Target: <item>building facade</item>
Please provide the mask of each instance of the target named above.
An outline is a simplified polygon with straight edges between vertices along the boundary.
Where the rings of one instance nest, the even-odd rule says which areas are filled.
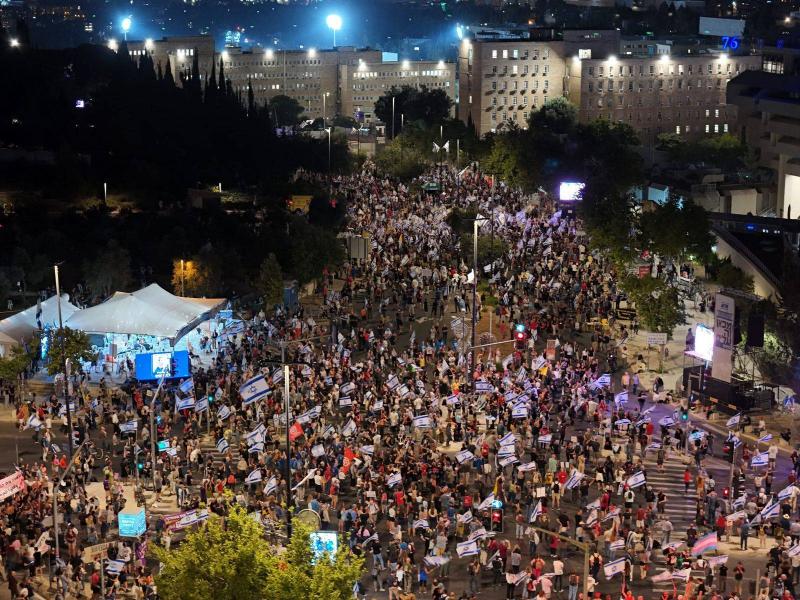
[[[458,64],[458,76],[459,98],[458,115],[461,120],[473,123],[479,136],[483,136],[509,123],[524,127],[530,112],[539,108],[547,99],[565,95],[566,65],[564,58],[564,41],[502,40],[479,40],[463,39],[460,45]]]
[[[127,44],[130,55],[135,60],[147,53],[152,57],[154,68],[160,68],[164,73],[169,66],[175,81],[179,83],[181,73],[188,73],[197,55],[200,72],[203,77],[211,71],[211,66],[216,57],[214,39],[209,36],[178,36],[159,39],[149,39],[141,41],[128,41]],[[110,42],[109,46],[115,49],[118,42]]]
[[[577,107],[580,122],[586,122],[600,118],[629,124],[637,131],[643,143],[650,145],[656,143],[658,134],[673,133],[689,139],[704,136],[731,132],[736,120],[736,107],[727,103],[726,94],[728,80],[745,71],[760,68],[760,56],[734,56],[718,53],[712,54],[672,56],[668,55],[639,57],[635,56],[595,58],[573,58],[569,60],[568,97]]]
[[[456,69],[454,63],[442,61],[412,61],[370,62],[362,61],[355,65],[347,64],[340,65],[341,99],[341,115],[349,116],[363,111],[365,122],[370,123],[377,120],[374,114],[375,101],[392,89],[407,86],[431,89],[443,89],[456,107]]]
[[[769,195],[767,205],[773,208],[776,216],[791,219],[800,218],[800,59],[800,54],[795,50],[764,49],[764,71],[748,71],[731,80],[727,90],[728,102],[738,107],[737,132],[755,151],[759,166],[773,173],[772,183],[764,188],[764,193]]]

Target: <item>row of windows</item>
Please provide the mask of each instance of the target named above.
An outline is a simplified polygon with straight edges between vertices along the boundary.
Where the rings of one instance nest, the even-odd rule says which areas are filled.
[[[680,107],[684,106],[689,107],[693,105],[691,100],[684,98],[673,98],[667,97],[655,99],[642,98],[641,96],[635,96],[635,103],[630,96],[618,95],[616,102],[617,107]],[[613,108],[615,102],[613,96],[605,96],[595,100],[585,99],[582,103],[582,108],[586,109],[595,105],[600,108],[604,107]],[[698,101],[696,106],[700,106],[707,103]],[[706,117],[710,111],[706,109]],[[714,109],[718,113],[720,109]],[[717,119],[720,114],[716,114]]]
[[[617,67],[611,66],[607,67],[601,66],[597,66],[597,77],[603,77],[607,73],[608,78],[616,75],[622,77],[626,76],[645,75],[644,64],[639,64],[637,70],[635,65],[621,65]],[[683,64],[649,64],[647,74],[652,75],[676,75],[674,74],[683,75],[686,71],[690,76],[695,73],[694,64],[689,64],[687,70],[685,71]],[[724,66],[722,62],[716,62],[716,73],[720,74],[724,73],[728,74],[735,73],[748,69],[748,65],[744,64],[727,62]],[[714,73],[714,63],[710,63],[706,65],[706,73],[710,75]],[[589,66],[587,70],[589,76],[595,76],[595,66]],[[696,74],[703,74],[703,65],[697,65]]]
[[[529,82],[526,80],[521,82],[521,84],[518,89],[518,81],[512,81],[510,87],[506,81],[500,82],[499,90],[515,90],[520,89],[525,90],[529,89]],[[539,86],[539,80],[533,80],[532,83],[531,89],[537,90]],[[491,85],[492,90],[498,90],[498,82],[493,81]],[[548,90],[549,84],[549,80],[543,80],[543,88]]]
[[[511,58],[516,59],[522,58],[523,59],[527,59],[531,56],[536,61],[540,55],[540,49],[532,49],[532,56],[529,50],[510,49],[512,50],[504,49],[499,53],[497,49],[491,50],[491,59],[497,59],[500,57],[507,59]],[[549,58],[550,50],[544,47],[541,51],[541,58],[545,60]]]
[[[527,75],[529,74],[529,65],[522,65],[522,69],[520,70],[518,65],[511,65],[511,74],[514,75],[520,74]],[[539,69],[539,64],[534,65],[530,73],[534,75],[538,75],[540,70]],[[548,75],[549,71],[549,65],[545,63],[542,67],[542,75]],[[509,71],[508,66],[505,64],[499,74],[503,75],[507,75]],[[498,74],[498,66],[492,66],[492,74]]]
[[[653,91],[654,89],[661,90],[686,89],[691,90],[693,80],[673,79],[665,80],[647,81],[647,91]],[[626,81],[618,80],[616,86],[618,91],[628,90],[641,92],[645,90],[644,82],[639,82],[635,84],[633,81]],[[723,78],[709,78],[705,80],[705,89],[711,89],[714,87],[721,90],[723,86]],[[604,91],[604,87],[610,92],[614,91],[614,81],[608,81],[608,85],[604,86],[603,80],[597,82],[596,88],[598,92]],[[587,82],[586,91],[593,92],[595,87],[593,82]],[[700,77],[697,81],[696,89],[703,89],[704,80]],[[729,80],[725,79],[724,81],[726,85]]]
[[[510,98],[509,105],[514,106],[518,104],[518,96],[514,96]],[[528,96],[522,96],[520,104],[523,106],[528,106]],[[506,106],[506,97],[502,96],[504,97],[500,97],[499,106]],[[498,103],[498,97],[492,97],[492,105],[497,107]],[[536,96],[533,96],[534,101],[536,100]]]
[[[666,121],[679,122],[686,119],[697,121],[702,121],[702,111],[679,111],[673,112],[669,111],[665,112],[659,111],[637,111],[634,113],[608,113],[608,119],[613,121],[622,120],[633,123],[634,121],[639,123],[657,121],[657,122]],[[715,123],[709,122],[705,124],[706,132],[725,133],[729,132],[727,123]],[[592,119],[606,117],[605,111],[597,111],[587,111],[586,116]],[[690,133],[691,130],[688,125],[684,129],[684,133]]]
[[[509,120],[509,113],[505,112],[501,113],[502,121],[506,121],[510,120],[515,121],[527,121],[529,113],[527,111],[520,113],[516,112],[512,112]],[[498,113],[493,112],[491,115],[491,121],[496,122],[498,117]]]
[[[729,125],[726,123],[722,124],[721,129],[719,124],[715,123],[713,126],[713,133],[717,134],[720,133],[729,133]],[[711,133],[712,129],[712,125],[708,124],[705,124],[705,133]],[[687,134],[692,132],[690,125],[686,125],[683,132]],[[675,128],[675,133],[681,135],[681,126],[677,125]]]
[[[384,83],[380,84],[353,84],[351,88],[355,91],[376,90],[386,90],[395,87],[390,83]],[[444,87],[446,88],[450,87],[450,81],[428,82],[422,84],[429,88]]]
[[[387,78],[410,77],[442,77],[449,76],[450,72],[446,70],[424,70],[411,72],[401,71],[375,72],[365,72],[359,71],[353,74],[354,79]]]
[[[320,79],[321,77],[319,72],[305,72],[301,73],[295,72],[288,72],[285,74],[281,72],[254,72],[253,73],[232,71],[231,75],[232,79],[238,77],[244,79],[251,77],[255,79]]]

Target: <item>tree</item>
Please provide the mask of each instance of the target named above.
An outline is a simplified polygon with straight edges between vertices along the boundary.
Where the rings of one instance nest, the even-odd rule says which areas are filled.
[[[746,273],[738,267],[733,265],[729,257],[728,257],[712,267],[714,274],[713,280],[722,287],[744,291],[752,294],[755,290],[754,277]]]
[[[666,333],[670,339],[675,327],[685,322],[686,317],[682,302],[677,289],[659,278],[648,277],[640,278],[629,276],[622,283],[623,289],[627,292],[629,299],[635,303],[638,318],[644,327],[651,332]]]
[[[658,255],[671,258],[678,262],[688,256],[704,261],[710,257],[713,238],[710,232],[710,224],[706,210],[690,200],[681,201],[671,196],[665,203],[652,205],[651,209],[642,214],[639,224],[641,231],[641,242],[643,246]]]
[[[269,100],[269,110],[274,117],[276,126],[293,126],[299,124],[301,120],[301,116],[304,110],[297,100],[285,95],[278,95]]]
[[[282,303],[283,299],[283,278],[281,267],[274,254],[270,254],[262,261],[255,287],[263,297],[265,310],[270,311],[278,304]]]
[[[449,118],[452,106],[452,101],[444,90],[438,88],[430,90],[424,86],[417,88],[404,85],[401,89],[393,88],[380,97],[375,104],[375,114],[383,123],[387,124],[387,135],[391,136],[392,130],[392,117],[394,113],[395,124],[395,133],[401,133],[401,115],[403,115],[405,124],[419,121],[427,127],[442,124]]]
[[[479,235],[478,240],[477,256],[479,273],[481,272],[484,266],[505,255],[508,251],[508,244],[497,235],[493,239],[491,235]],[[465,233],[461,235],[460,243],[462,260],[472,268],[474,259],[473,237],[472,233]]]
[[[532,112],[529,118],[529,127],[532,129],[541,129],[550,131],[557,134],[564,134],[570,132],[577,121],[577,108],[565,98],[560,96],[546,101],[540,109]]]
[[[113,291],[124,290],[131,284],[130,253],[126,248],[121,247],[116,239],[110,239],[104,248],[92,259],[84,261],[83,266],[84,279],[95,294],[105,297],[109,296]]]
[[[34,337],[25,345],[18,345],[12,347],[9,355],[0,359],[0,379],[7,381],[16,381],[20,375],[24,372],[37,356],[39,345],[38,339]]]
[[[291,221],[291,239],[290,243],[291,271],[301,284],[307,283],[317,278],[321,275],[324,268],[338,266],[344,259],[344,249],[340,240],[329,230],[309,224],[304,219],[296,218]]]
[[[173,263],[171,283],[175,295],[194,296],[200,296],[205,284],[199,268],[198,260],[174,259]]]
[[[152,553],[162,566],[156,579],[160,594],[167,600],[238,600],[246,598],[268,598],[276,600],[297,600],[303,598],[324,598],[328,600],[347,600],[352,597],[352,587],[361,575],[364,559],[351,553],[347,544],[341,543],[335,556],[314,560],[310,539],[310,530],[302,523],[296,521],[291,540],[285,552],[279,555],[264,538],[263,528],[241,506],[234,504],[224,520],[212,514],[206,524],[190,532],[182,543],[168,550],[160,546],[154,546]]]
[[[82,362],[92,362],[96,356],[92,349],[89,337],[85,332],[64,327],[63,329],[56,329],[53,333],[50,343],[49,350],[47,371],[50,376],[63,372],[65,358],[71,362],[73,372],[82,372]]]

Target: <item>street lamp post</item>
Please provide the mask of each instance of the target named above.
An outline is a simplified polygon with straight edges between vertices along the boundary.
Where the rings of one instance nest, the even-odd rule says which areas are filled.
[[[472,310],[472,326],[471,345],[474,349],[476,345],[477,297],[478,259],[477,261],[478,247],[478,226],[479,222],[476,218],[473,222],[473,287]],[[473,385],[474,374],[476,363],[475,350],[471,351],[470,387]]]
[[[341,29],[342,25],[342,18],[338,15],[332,14],[327,16],[326,21],[327,26],[332,30],[333,34],[333,47],[336,48],[336,32]]]
[[[69,474],[75,462],[71,457],[68,465],[61,477],[56,481],[54,478],[53,499],[53,521],[55,552],[55,559],[59,558],[58,510],[57,495],[61,485]],[[77,449],[78,456],[84,445],[90,440],[87,438]]]
[[[329,175],[331,172],[331,165],[332,167],[331,158],[331,143],[332,127],[324,129],[328,135],[328,169]]]
[[[393,95],[392,98],[392,139],[396,138],[395,137],[395,102],[396,96]]]
[[[185,265],[185,261],[182,257],[180,261],[181,263],[181,296],[184,297],[185,295],[185,270],[184,272]]]
[[[166,379],[166,375],[162,375],[162,376],[157,389],[150,403],[150,424],[151,452],[152,468],[151,473],[154,495],[156,492],[155,480],[156,462],[156,445],[155,424],[154,409],[156,400],[160,395],[162,389]]]
[[[73,453],[73,436],[72,419],[69,394],[68,393],[68,371],[66,353],[66,343],[62,317],[59,271],[59,266],[57,263],[54,267],[54,274],[55,280],[60,341],[62,358],[62,367],[64,375],[64,394],[66,409],[68,436],[68,448],[70,461],[72,459]]]
[[[129,16],[122,19],[121,26],[124,36],[124,40],[127,41],[127,33],[131,28],[132,24],[132,20],[130,16]]]

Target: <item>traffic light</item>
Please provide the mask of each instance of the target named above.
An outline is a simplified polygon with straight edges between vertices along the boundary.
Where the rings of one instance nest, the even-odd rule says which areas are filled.
[[[503,521],[504,513],[503,508],[496,508],[492,510],[491,517],[491,531],[496,532],[503,533]]]
[[[215,398],[215,394],[211,393],[209,393],[208,396],[208,403],[209,405],[213,404]]]
[[[514,331],[514,335],[515,349],[520,350],[525,350],[526,343],[527,339],[527,334],[526,327],[523,323],[519,323],[515,325]]]
[[[689,411],[687,407],[680,406],[680,420],[685,423],[688,422],[689,418]]]
[[[734,461],[734,451],[735,449],[733,441],[726,441],[723,446],[723,450],[725,458],[728,462],[733,463]]]
[[[730,497],[730,488],[726,487],[724,487],[722,491],[722,498],[726,500]]]

